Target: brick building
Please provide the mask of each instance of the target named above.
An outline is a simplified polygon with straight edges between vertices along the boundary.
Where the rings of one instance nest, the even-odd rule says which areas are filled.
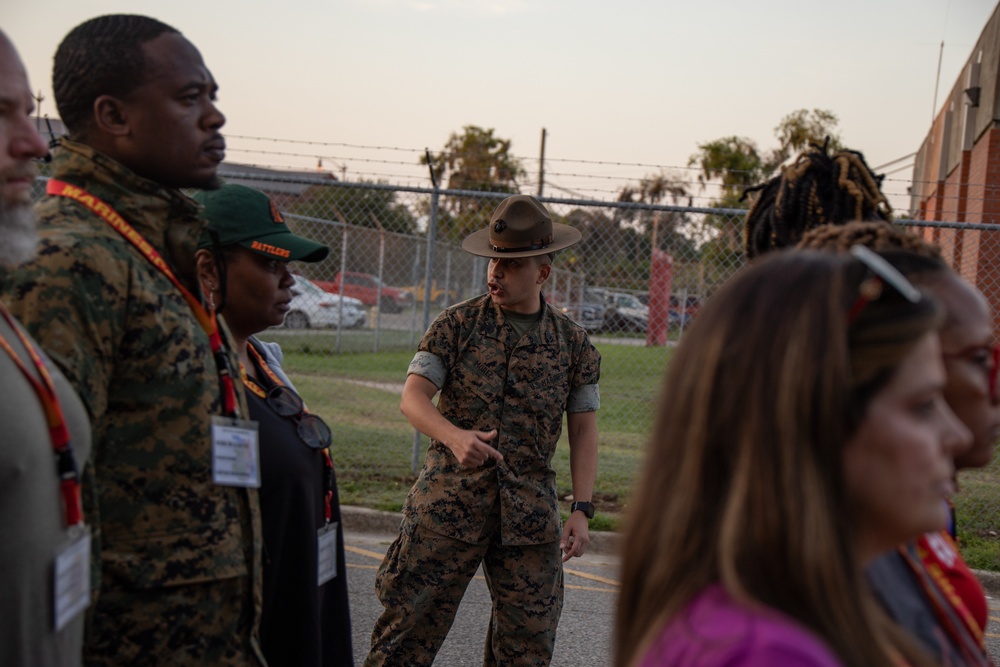
[[[977,225],[997,225],[997,231],[983,229],[925,228],[925,236],[940,246],[946,258],[964,278],[979,287],[991,302],[997,322],[1000,326],[1000,4],[990,18],[934,121],[916,156],[911,191],[911,210],[915,219]]]

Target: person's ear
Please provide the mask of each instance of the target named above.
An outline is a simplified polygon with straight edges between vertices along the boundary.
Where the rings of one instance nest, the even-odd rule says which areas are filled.
[[[551,264],[545,263],[539,265],[537,284],[541,285],[545,283],[549,276],[551,272]]]
[[[95,99],[93,106],[93,124],[99,131],[116,137],[127,135],[130,129],[128,123],[128,114],[121,100],[111,95],[102,95]]]
[[[199,281],[205,290],[212,291],[217,291],[220,287],[220,282],[218,268],[213,253],[207,249],[198,249],[195,254],[196,269]]]

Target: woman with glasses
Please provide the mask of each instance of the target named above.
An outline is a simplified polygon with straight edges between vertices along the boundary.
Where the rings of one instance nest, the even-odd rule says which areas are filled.
[[[281,368],[281,348],[254,338],[257,333],[282,323],[293,295],[294,278],[287,269],[290,261],[319,262],[329,254],[328,247],[292,234],[276,207],[264,193],[238,185],[224,185],[220,190],[201,192],[194,197],[205,206],[204,214],[209,224],[202,236],[196,258],[208,306],[224,317],[241,362],[241,373],[251,419],[258,423],[261,481],[260,498],[264,543],[263,607],[260,632],[262,650],[269,664],[311,667],[353,665],[353,657],[340,510],[334,471],[330,457],[331,431],[324,421],[309,411]]]
[[[860,247],[847,256],[809,252],[779,253],[750,265],[725,285],[704,307],[676,351],[666,375],[642,478],[631,503],[623,548],[622,585],[616,624],[616,664],[622,667],[688,664],[817,666],[924,665],[934,661],[881,610],[864,579],[864,568],[881,554],[928,531],[943,529],[949,517],[942,501],[952,488],[952,452],[967,446],[970,436],[943,400],[945,377],[936,330],[942,320],[938,307],[875,254]]]
[[[929,292],[941,304],[946,318],[939,332],[946,376],[945,400],[973,435],[968,447],[954,453],[955,470],[984,467],[990,462],[1000,426],[1000,413],[997,389],[997,354],[990,307],[984,296],[945,264],[938,249],[902,228],[879,222],[854,222],[844,225],[824,225],[804,233],[799,248],[845,252],[854,245],[864,245],[891,261],[910,281]],[[954,521],[947,530],[930,533],[879,558],[868,570],[869,579],[886,608],[940,658],[944,665],[989,665],[983,641],[989,610],[982,586],[963,560],[957,546]]]

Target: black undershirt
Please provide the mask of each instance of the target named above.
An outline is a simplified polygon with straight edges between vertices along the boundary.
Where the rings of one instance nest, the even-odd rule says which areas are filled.
[[[317,530],[325,525],[323,452],[308,447],[298,436],[296,419],[280,416],[252,391],[246,391],[250,415],[258,423],[262,485],[259,492],[264,539],[263,610],[260,629],[262,649],[270,666],[335,667],[353,664],[353,657],[342,530],[336,482],[333,482],[332,521],[338,523],[337,577],[317,587]],[[267,390],[273,385],[259,367],[256,372],[258,385]]]

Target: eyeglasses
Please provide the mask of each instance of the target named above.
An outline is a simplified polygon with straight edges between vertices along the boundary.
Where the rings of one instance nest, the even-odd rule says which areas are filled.
[[[324,449],[332,445],[332,433],[326,422],[316,415],[306,412],[303,400],[296,392],[286,385],[276,385],[267,393],[266,402],[279,416],[297,418],[297,431],[299,436],[306,445],[315,449]]]
[[[865,246],[859,245],[853,245],[850,250],[852,256],[866,266],[870,275],[863,280],[859,287],[859,295],[852,306],[848,314],[848,322],[852,324],[869,303],[880,298],[886,283],[894,288],[899,294],[912,303],[918,303],[922,298],[921,292],[915,287],[894,267],[882,257]]]

